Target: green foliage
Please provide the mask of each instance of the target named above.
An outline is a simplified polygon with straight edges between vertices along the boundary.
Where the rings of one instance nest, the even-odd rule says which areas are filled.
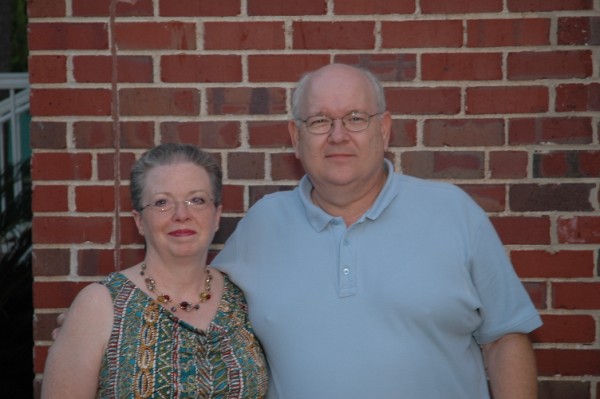
[[[27,16],[27,0],[13,0],[12,24],[11,47],[11,72],[27,72],[28,68],[28,56],[27,33],[27,25],[28,21]]]

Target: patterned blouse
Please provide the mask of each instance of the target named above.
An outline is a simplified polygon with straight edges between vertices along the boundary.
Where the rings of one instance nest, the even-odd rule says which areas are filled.
[[[157,303],[122,274],[113,272],[102,283],[108,288],[113,299],[114,324],[102,364],[97,398],[264,398],[268,384],[266,365],[260,344],[256,339],[247,318],[247,306],[241,290],[225,276],[224,291],[216,316],[206,331],[200,330],[181,320]]]

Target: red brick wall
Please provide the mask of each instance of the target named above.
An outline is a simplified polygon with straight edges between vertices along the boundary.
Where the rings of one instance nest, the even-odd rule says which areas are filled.
[[[534,335],[542,398],[600,399],[600,140],[599,136],[600,86],[600,0],[289,0],[121,0],[29,0],[29,27],[34,199],[35,370],[39,382],[56,314],[64,309],[84,284],[141,259],[141,246],[130,216],[127,183],[129,167],[144,149],[163,141],[185,141],[205,147],[222,161],[225,179],[225,217],[214,247],[216,252],[247,208],[265,193],[293,186],[303,172],[292,154],[286,128],[290,91],[301,73],[334,61],[361,65],[374,71],[383,81],[395,121],[390,158],[402,173],[457,183],[473,196],[490,215],[545,323]]]

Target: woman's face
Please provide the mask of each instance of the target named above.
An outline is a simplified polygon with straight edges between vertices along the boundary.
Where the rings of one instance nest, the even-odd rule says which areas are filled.
[[[139,232],[145,237],[147,248],[147,256],[157,256],[164,261],[194,258],[204,262],[214,235],[218,229],[222,206],[215,207],[213,200],[214,196],[209,175],[205,169],[190,162],[182,162],[169,165],[155,167],[147,172],[142,198],[142,204],[144,208],[140,211],[133,211],[134,218]],[[167,210],[163,208],[172,208]]]

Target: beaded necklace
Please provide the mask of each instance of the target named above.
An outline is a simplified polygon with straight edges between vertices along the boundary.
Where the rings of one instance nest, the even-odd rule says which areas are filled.
[[[170,310],[175,313],[179,308],[187,312],[200,309],[200,304],[208,301],[212,297],[211,290],[212,275],[208,269],[206,271],[206,277],[204,283],[204,291],[199,294],[199,303],[194,304],[186,301],[183,301],[176,305],[171,306]],[[144,279],[147,289],[154,294],[156,287],[156,281],[150,275],[146,276],[146,264],[142,262],[141,267],[140,274]],[[167,305],[172,302],[171,297],[167,294],[157,292],[157,301],[163,305]]]

